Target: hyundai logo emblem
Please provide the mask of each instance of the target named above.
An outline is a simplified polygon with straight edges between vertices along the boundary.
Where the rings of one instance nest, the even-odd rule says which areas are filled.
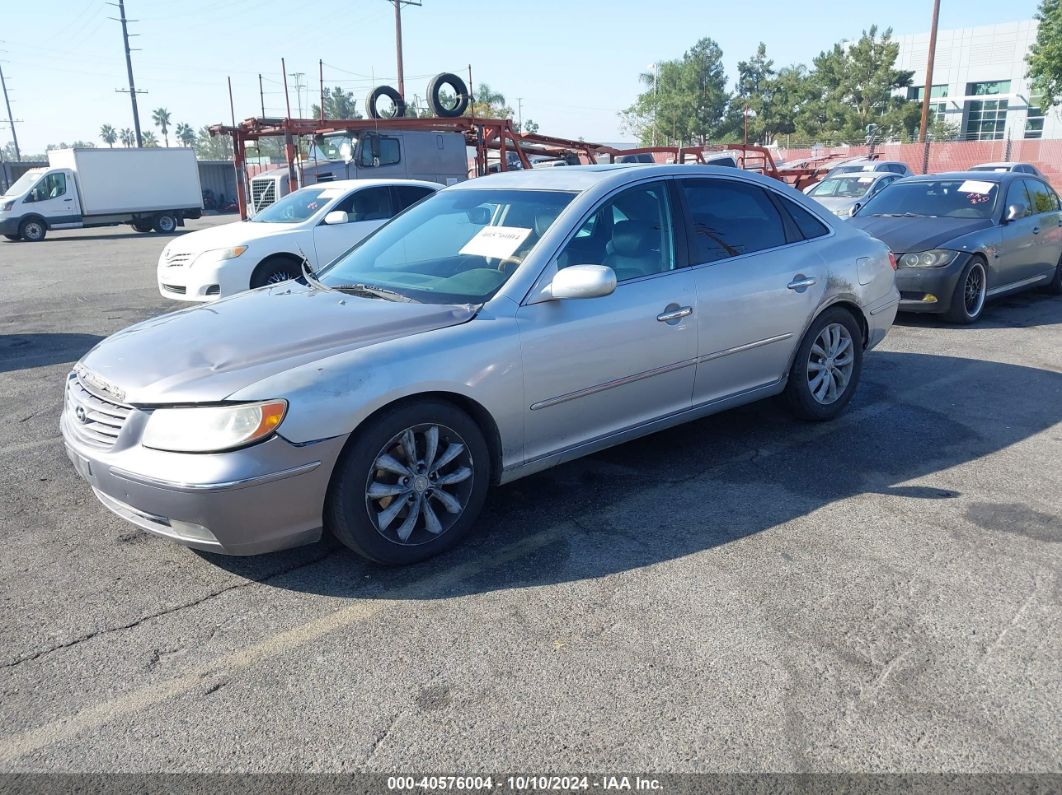
[[[83,406],[77,406],[74,412],[76,417],[80,423],[85,424],[89,423],[89,419],[85,410]]]

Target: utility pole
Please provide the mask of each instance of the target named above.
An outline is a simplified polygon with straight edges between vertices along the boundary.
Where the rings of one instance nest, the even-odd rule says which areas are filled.
[[[16,161],[21,163],[21,158],[14,118],[12,113],[7,89],[2,67],[0,65],[0,85],[2,88],[6,109],[16,156]]]
[[[517,125],[520,132],[523,132],[522,117],[522,98],[517,98],[518,106],[518,118]]]
[[[388,0],[394,5],[395,13],[396,46],[397,58],[397,72],[398,92],[404,101],[405,97],[404,84],[404,76],[401,21],[401,9],[403,5],[408,5],[420,7],[423,4],[418,0]]]
[[[129,89],[115,89],[120,93],[129,93],[131,101],[135,135],[137,147],[142,147],[143,143],[136,97],[138,93],[146,93],[135,88],[131,58],[131,50],[129,42],[128,22],[138,20],[128,20],[125,11],[124,0],[118,0],[117,4],[109,3],[119,8],[120,19],[115,20],[121,22],[129,85]]]
[[[925,142],[927,138],[929,108],[932,89],[935,56],[940,5],[940,0],[934,0],[934,6],[927,63],[926,80],[922,102],[919,142]]]
[[[302,99],[302,91],[305,86],[302,81],[306,73],[298,72],[297,72],[287,74],[294,79],[294,89],[296,94],[297,100],[298,118],[303,118]]]

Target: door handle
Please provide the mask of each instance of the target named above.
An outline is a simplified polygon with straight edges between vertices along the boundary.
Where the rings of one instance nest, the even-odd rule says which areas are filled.
[[[672,323],[693,314],[693,308],[689,306],[678,307],[675,305],[670,305],[665,311],[657,316],[658,322]]]
[[[791,282],[787,286],[787,288],[798,292],[802,292],[808,288],[816,284],[817,280],[813,277],[806,277],[802,274],[797,274]]]
[[[1035,236],[1035,234],[1039,234],[1040,230],[1040,228],[1038,227],[1034,227],[1032,230],[1032,232]]]
[[[71,202],[72,200],[72,198],[67,198],[63,200],[66,202]]]

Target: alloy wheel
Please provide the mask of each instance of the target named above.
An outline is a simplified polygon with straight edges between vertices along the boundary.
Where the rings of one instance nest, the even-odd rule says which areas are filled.
[[[281,270],[279,271],[275,271],[268,276],[265,281],[265,284],[278,284],[296,278],[286,271]]]
[[[811,348],[807,366],[808,385],[812,395],[817,402],[824,405],[833,403],[843,395],[850,381],[855,364],[854,342],[848,329],[842,323],[832,323],[825,326],[820,332]]]
[[[427,542],[447,531],[458,521],[467,506],[474,484],[474,465],[467,443],[453,430],[443,425],[421,424],[404,430],[393,437],[378,453],[366,482],[365,497],[367,511],[376,530],[389,541],[405,545],[415,545]]]
[[[976,262],[967,274],[963,290],[964,304],[967,315],[972,318],[979,314],[983,306],[986,296],[986,281],[984,268]]]

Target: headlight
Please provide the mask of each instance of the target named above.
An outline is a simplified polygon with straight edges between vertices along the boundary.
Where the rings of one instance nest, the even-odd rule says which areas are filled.
[[[205,251],[197,257],[193,263],[197,262],[202,259],[208,259],[214,261],[223,261],[237,258],[248,250],[248,246],[244,245],[240,245],[224,249],[218,249]]]
[[[899,266],[909,268],[920,267],[924,268],[933,267],[943,267],[952,263],[958,256],[960,252],[943,249],[934,249],[924,252],[904,254],[899,261]]]
[[[142,443],[145,447],[167,451],[200,453],[230,450],[266,439],[276,431],[285,416],[287,405],[285,399],[266,402],[225,406],[156,409],[152,412],[143,434]]]
[[[11,200],[0,205],[0,211],[5,212],[11,211],[14,206],[15,200]]]

